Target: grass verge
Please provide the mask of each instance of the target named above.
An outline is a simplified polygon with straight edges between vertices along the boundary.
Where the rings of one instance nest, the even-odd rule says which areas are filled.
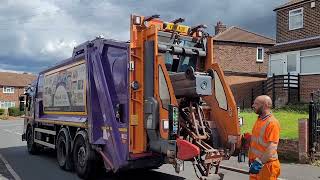
[[[304,118],[308,118],[308,114],[305,112],[301,112],[282,110],[277,110],[273,112],[273,115],[277,118],[280,123],[281,129],[280,134],[280,138],[285,139],[297,139],[298,137],[298,120]],[[246,110],[248,111],[240,112],[240,116],[244,118],[244,124],[241,128],[241,133],[248,132],[252,133],[252,129],[254,124],[257,119],[257,115],[254,112]]]

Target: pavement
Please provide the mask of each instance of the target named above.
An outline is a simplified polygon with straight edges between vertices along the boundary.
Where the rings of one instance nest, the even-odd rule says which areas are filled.
[[[57,163],[56,156],[54,151],[49,151],[43,152],[38,155],[29,155],[26,149],[26,142],[21,142],[21,135],[23,128],[23,121],[19,120],[12,120],[6,121],[0,120],[0,180],[5,180],[9,179],[16,180],[44,180],[42,179],[51,180],[80,180],[74,172],[67,172],[60,169]],[[190,162],[186,162],[184,171],[178,174],[176,174],[172,165],[163,165],[158,169],[150,171],[132,171],[114,175],[101,172],[96,179],[112,180],[131,179],[141,178],[146,179],[159,180],[163,179],[168,180],[197,180],[193,167]],[[281,179],[300,180],[307,180],[320,179],[320,168],[309,165],[282,163],[281,166]],[[219,172],[224,174],[224,180],[247,180],[249,176],[222,169]],[[234,157],[229,161],[224,161],[222,165],[230,166],[247,170],[248,169],[247,162],[243,163],[238,163]]]

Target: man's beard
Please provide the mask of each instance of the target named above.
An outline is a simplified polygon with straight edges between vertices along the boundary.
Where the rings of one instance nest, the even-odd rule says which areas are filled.
[[[260,107],[256,109],[256,115],[257,113],[260,117],[262,115],[263,111],[263,107]]]

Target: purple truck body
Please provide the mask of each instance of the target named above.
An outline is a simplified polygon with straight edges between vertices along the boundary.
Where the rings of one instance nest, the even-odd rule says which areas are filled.
[[[73,56],[57,65],[40,73],[37,82],[37,88],[35,106],[35,121],[44,119],[54,121],[58,121],[64,123],[86,123],[90,144],[99,148],[96,149],[101,156],[107,169],[113,170],[115,172],[124,167],[128,166],[130,161],[129,152],[129,101],[129,73],[128,68],[130,51],[129,44],[124,42],[117,42],[115,41],[98,38],[84,43],[74,49]],[[39,87],[43,85],[43,81],[45,73],[49,72],[68,65],[76,63],[81,60],[85,60],[86,68],[86,83],[85,87],[86,99],[86,115],[58,114],[59,113],[51,114],[44,113],[43,106],[43,99],[44,89]],[[120,118],[116,116],[116,110],[120,106],[121,110]]]

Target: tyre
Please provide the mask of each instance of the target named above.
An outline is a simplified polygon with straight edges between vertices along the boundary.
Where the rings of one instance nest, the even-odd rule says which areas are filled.
[[[97,165],[96,154],[92,148],[91,147],[89,143],[88,137],[86,132],[82,131],[77,134],[74,144],[73,154],[73,158],[76,172],[80,178],[85,179],[94,179],[95,176],[98,168],[96,167]]]
[[[61,129],[57,139],[56,145],[57,153],[57,157],[58,163],[60,167],[61,168],[68,171],[71,171],[73,166],[72,163],[71,143],[70,138],[68,138],[68,131],[65,129]]]
[[[27,130],[26,135],[27,145],[27,149],[30,155],[31,154],[33,155],[36,154],[39,152],[39,149],[34,141],[33,129],[32,127],[28,127]]]

